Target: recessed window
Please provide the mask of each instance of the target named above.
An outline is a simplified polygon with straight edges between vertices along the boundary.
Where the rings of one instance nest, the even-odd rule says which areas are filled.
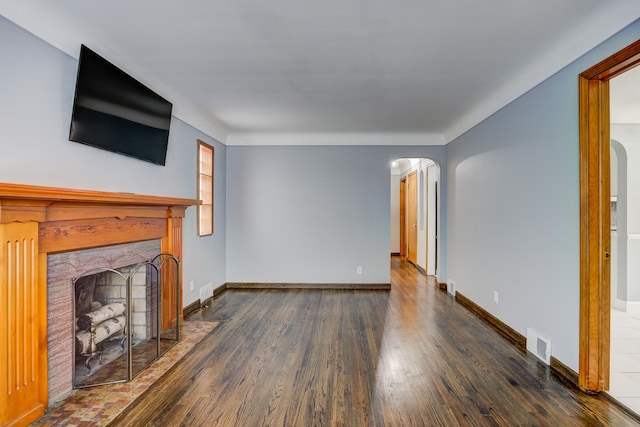
[[[198,196],[201,202],[198,208],[198,236],[204,236],[213,234],[214,228],[214,212],[213,208],[214,192],[214,147],[198,140],[198,175],[197,179],[198,187]]]

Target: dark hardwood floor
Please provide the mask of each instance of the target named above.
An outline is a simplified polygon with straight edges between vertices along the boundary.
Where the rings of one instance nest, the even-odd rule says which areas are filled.
[[[191,317],[223,321],[218,327],[111,425],[204,426],[585,426],[625,426],[640,425],[636,420],[602,397],[585,394],[563,383],[533,357],[521,352],[455,301],[411,265],[392,257],[392,291],[284,290],[227,290],[214,300],[210,307]]]

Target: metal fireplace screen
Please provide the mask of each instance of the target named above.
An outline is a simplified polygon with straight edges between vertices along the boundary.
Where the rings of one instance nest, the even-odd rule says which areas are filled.
[[[130,381],[180,340],[179,261],[173,255],[161,254],[151,260],[118,269],[102,268],[93,269],[72,280],[75,292],[74,315],[74,360],[73,377],[74,389],[110,383]]]

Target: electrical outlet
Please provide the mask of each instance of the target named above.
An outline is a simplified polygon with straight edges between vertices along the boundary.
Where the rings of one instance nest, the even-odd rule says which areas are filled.
[[[195,287],[195,283],[192,279],[189,283],[189,285],[190,291],[194,291]]]
[[[498,304],[499,302],[499,295],[498,291],[495,291],[494,289],[493,300],[495,304]]]
[[[363,267],[361,266],[357,266],[357,275],[362,275],[363,273]]]

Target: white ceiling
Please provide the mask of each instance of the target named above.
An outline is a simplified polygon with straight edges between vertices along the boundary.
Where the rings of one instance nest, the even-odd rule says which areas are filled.
[[[454,0],[444,1],[422,0],[271,0],[140,0],[118,1],[73,0],[0,0],[1,14],[77,58],[81,42],[118,65],[174,103],[174,114],[228,144],[270,142],[303,140],[302,135],[316,135],[308,140],[317,143],[331,140],[317,135],[332,135],[334,143],[355,142],[349,135],[366,135],[368,143],[447,143],[640,16],[640,0]]]

